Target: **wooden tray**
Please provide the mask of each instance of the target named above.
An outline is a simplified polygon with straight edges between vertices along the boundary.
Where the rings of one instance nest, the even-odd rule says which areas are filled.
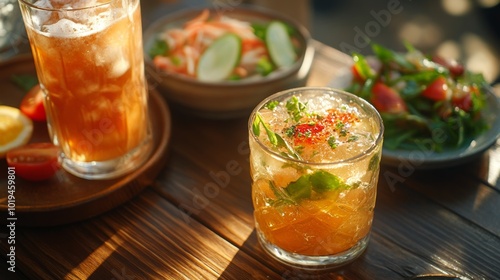
[[[150,184],[161,170],[167,159],[167,148],[169,144],[171,131],[171,118],[169,109],[163,98],[155,90],[150,90],[149,110],[152,123],[154,144],[153,152],[148,161],[132,173],[113,180],[87,180],[78,178],[61,169],[54,177],[47,181],[41,182],[30,182],[18,177],[15,180],[15,211],[16,225],[33,226],[50,226],[79,221],[98,215],[115,207],[129,200]],[[0,104],[19,107],[25,92],[11,81],[12,75],[36,74],[32,55],[22,55],[0,64]],[[8,206],[7,191],[7,164],[5,159],[0,159],[0,210],[2,223],[6,223]],[[34,122],[34,131],[31,142],[50,141],[45,122]]]

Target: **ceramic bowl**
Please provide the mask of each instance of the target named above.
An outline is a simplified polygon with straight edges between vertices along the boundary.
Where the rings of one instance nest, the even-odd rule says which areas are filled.
[[[224,13],[229,17],[254,23],[265,23],[276,19],[291,25],[297,30],[300,47],[299,58],[292,66],[275,71],[267,76],[254,79],[242,79],[237,81],[205,82],[200,81],[195,78],[173,73],[168,73],[155,67],[148,53],[160,33],[167,29],[180,26],[201,13],[204,8],[190,9],[181,11],[161,17],[150,25],[144,32],[144,46],[146,73],[151,86],[155,87],[167,100],[173,110],[179,110],[207,118],[223,119],[248,116],[251,111],[261,100],[274,93],[290,88],[304,86],[310,73],[314,52],[309,32],[301,25],[294,20],[270,10],[247,6],[245,7],[235,7],[225,10],[209,8],[211,14]]]

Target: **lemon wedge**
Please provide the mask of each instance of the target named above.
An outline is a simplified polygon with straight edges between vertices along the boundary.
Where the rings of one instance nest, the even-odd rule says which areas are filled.
[[[27,143],[30,139],[33,132],[33,124],[31,120],[18,109],[13,107],[7,106],[0,106],[0,157],[4,157],[7,152],[12,149],[23,145]]]

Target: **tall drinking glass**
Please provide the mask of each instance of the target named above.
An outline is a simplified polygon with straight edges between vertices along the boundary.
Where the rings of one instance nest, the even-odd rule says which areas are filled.
[[[303,87],[280,92],[269,97],[256,106],[249,119],[249,136],[253,205],[258,239],[265,250],[278,260],[295,267],[307,269],[328,269],[347,263],[361,254],[367,246],[373,218],[383,139],[383,125],[380,115],[369,103],[350,93],[328,88]]]
[[[61,159],[63,168],[77,176],[89,179],[109,179],[125,174],[144,162],[149,156],[152,145],[147,106],[147,86],[144,73],[141,16],[139,0],[72,0],[68,1],[50,0],[19,0],[22,13],[33,54],[38,77],[45,97],[44,102],[47,114],[48,128],[53,142],[61,147]]]

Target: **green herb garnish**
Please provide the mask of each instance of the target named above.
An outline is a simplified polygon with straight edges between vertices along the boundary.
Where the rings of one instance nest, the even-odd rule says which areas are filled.
[[[152,58],[156,57],[158,55],[165,55],[168,53],[169,49],[169,47],[165,40],[156,39],[154,43],[150,49],[148,55]]]
[[[293,120],[297,122],[303,117],[305,113],[306,105],[303,103],[294,95],[287,101],[286,106],[288,113],[292,116]]]
[[[410,150],[418,150],[422,147],[430,148],[436,152],[456,149],[468,145],[475,137],[488,129],[488,125],[485,119],[481,116],[481,111],[485,108],[486,90],[487,85],[482,74],[472,73],[466,70],[461,71],[438,59],[423,54],[409,43],[405,43],[407,53],[399,53],[377,44],[371,44],[375,58],[381,67],[374,68],[364,56],[358,53],[353,53],[354,68],[359,77],[353,80],[350,86],[344,89],[365,99],[375,105],[381,102],[390,102],[392,98],[383,98],[384,93],[373,93],[375,83],[382,83],[397,93],[404,104],[404,109],[394,112],[388,110],[384,111],[384,107],[378,108],[384,122],[384,148]],[[438,80],[445,81],[446,89],[442,86],[431,87]],[[347,141],[354,140],[351,135]],[[440,137],[435,137],[438,132]]]
[[[283,205],[299,203],[302,199],[309,199],[327,192],[334,191],[340,191],[348,189],[353,187],[344,182],[340,177],[323,170],[317,170],[310,174],[305,174],[301,176],[295,181],[291,182],[284,188],[277,187],[273,181],[269,181],[270,187],[277,199],[271,203],[274,205]]]
[[[263,76],[266,76],[272,72],[276,69],[272,62],[270,61],[268,57],[263,57],[257,61],[256,69],[257,73],[258,73]]]
[[[257,137],[260,136],[260,126],[264,127],[267,134],[269,140],[272,145],[279,150],[280,149],[285,149],[286,151],[285,153],[281,153],[284,155],[294,159],[301,159],[300,155],[278,134],[272,131],[269,127],[264,121],[259,113],[257,113],[254,120],[252,124],[252,128],[253,132]]]

